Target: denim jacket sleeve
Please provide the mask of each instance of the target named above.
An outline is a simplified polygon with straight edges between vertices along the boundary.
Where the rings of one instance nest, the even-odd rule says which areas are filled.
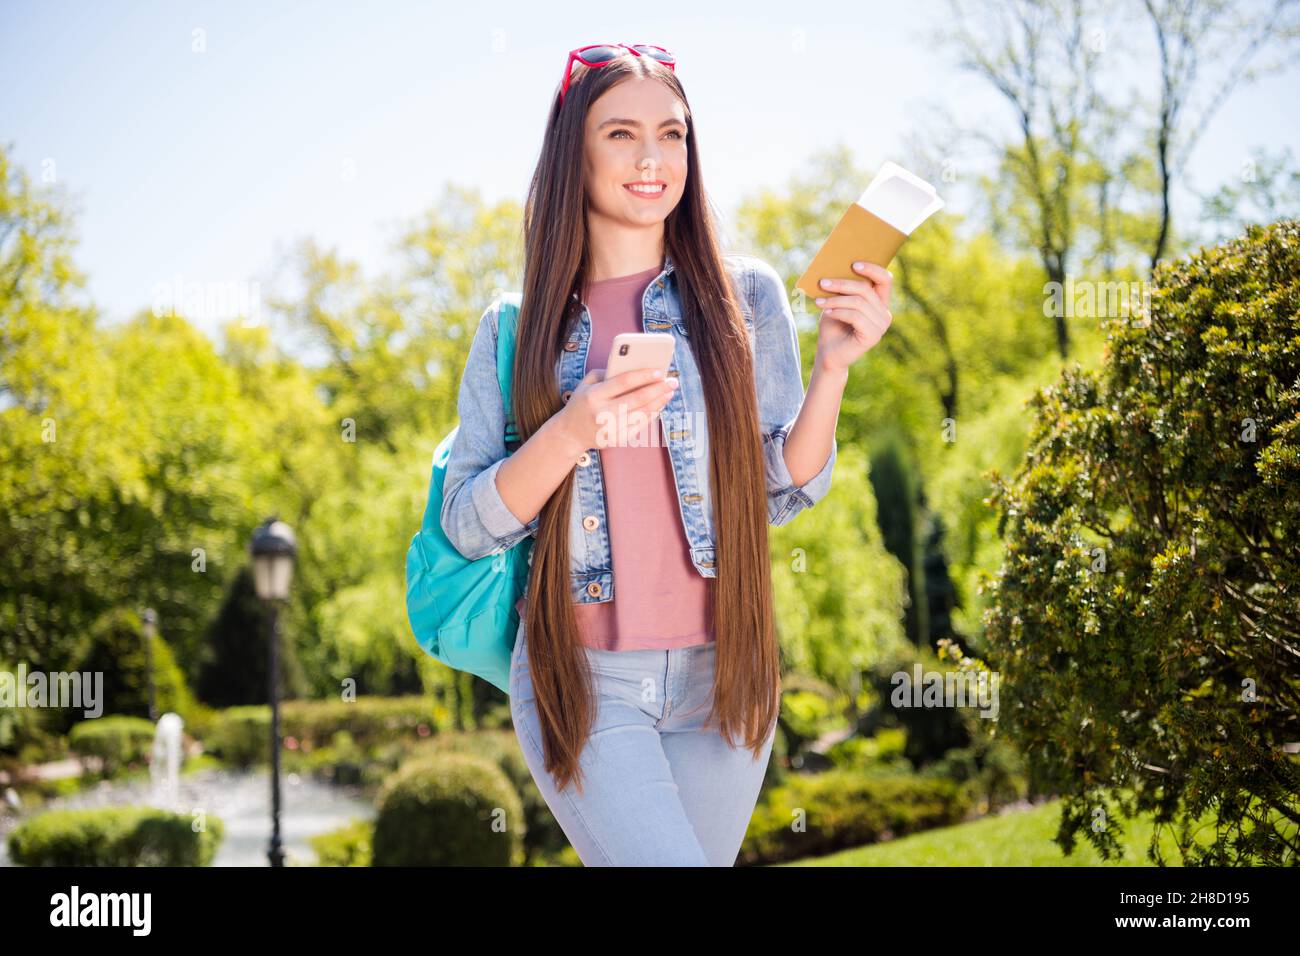
[[[501,300],[499,296],[481,315],[458,390],[459,427],[449,453],[444,477],[441,525],[451,544],[470,561],[505,551],[538,529],[537,516],[524,526],[503,502],[495,483],[496,473],[508,455],[505,443],[505,414],[497,374],[497,318]]]
[[[755,370],[768,497],[769,524],[785,525],[805,508],[813,506],[829,492],[833,468],[837,455],[837,442],[833,439],[830,454],[821,470],[800,487],[795,485],[784,458],[785,443],[803,402],[804,390],[798,333],[784,281],[771,265],[755,257],[751,278],[754,315]]]

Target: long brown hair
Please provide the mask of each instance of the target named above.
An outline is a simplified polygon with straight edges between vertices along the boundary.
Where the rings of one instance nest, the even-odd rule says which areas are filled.
[[[717,663],[710,719],[734,748],[738,736],[757,758],[779,714],[780,670],[773,611],[765,479],[750,339],[715,236],[715,227],[703,186],[690,106],[675,73],[650,58],[626,56],[595,70],[578,64],[562,105],[555,97],[524,210],[525,271],[513,381],[513,400],[521,440],[526,440],[562,407],[554,366],[582,311],[572,294],[583,288],[589,265],[583,154],[585,121],[590,105],[615,84],[634,75],[662,81],[682,102],[687,126],[688,172],[682,198],[665,221],[665,247],[673,260],[687,333],[702,380],[709,433],[711,486],[716,534],[716,578],[712,608]],[[531,675],[543,737],[546,767],[562,791],[572,780],[582,792],[580,757],[595,716],[591,674],[579,638],[571,588],[569,523],[574,479],[570,474],[539,513],[525,616]]]

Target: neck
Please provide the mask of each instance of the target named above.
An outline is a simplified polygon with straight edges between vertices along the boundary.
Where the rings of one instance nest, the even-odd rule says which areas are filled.
[[[621,223],[614,223],[595,214],[589,214],[587,228],[589,247],[589,281],[593,282],[662,268],[664,261],[664,231],[662,221],[651,227],[631,228]]]

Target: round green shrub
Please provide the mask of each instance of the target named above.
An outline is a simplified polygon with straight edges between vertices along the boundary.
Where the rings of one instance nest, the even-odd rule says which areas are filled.
[[[373,835],[373,866],[511,866],[523,863],[524,816],[521,800],[502,769],[486,759],[468,754],[447,753],[408,761],[385,783],[377,798],[378,812]]]
[[[78,722],[69,731],[69,746],[80,757],[94,757],[102,761],[102,773],[107,776],[116,774],[133,762],[148,762],[155,734],[155,724],[145,718],[115,715]]]
[[[524,842],[526,863],[561,851],[570,844],[536,785],[512,729],[471,732],[444,733],[421,743],[418,752],[420,756],[436,753],[468,753],[482,757],[497,765],[508,777],[522,801],[526,826]]]

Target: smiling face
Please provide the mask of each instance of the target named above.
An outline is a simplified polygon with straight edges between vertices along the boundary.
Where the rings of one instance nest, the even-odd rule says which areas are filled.
[[[585,123],[584,163],[590,213],[632,226],[662,223],[683,196],[687,172],[687,131],[683,104],[661,81],[637,76],[613,86],[591,105]]]

